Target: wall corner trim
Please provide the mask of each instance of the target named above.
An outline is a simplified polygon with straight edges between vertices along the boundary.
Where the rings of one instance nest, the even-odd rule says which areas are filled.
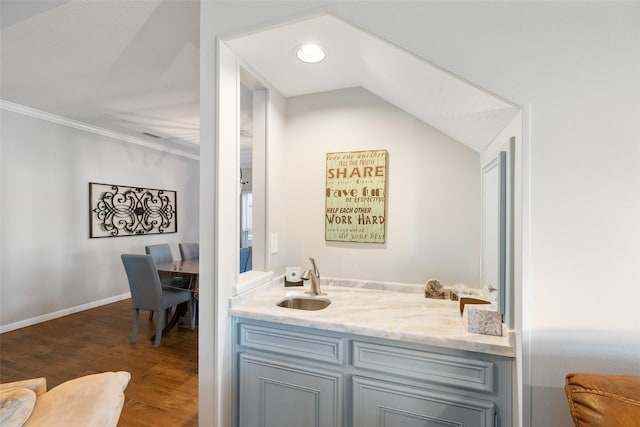
[[[200,156],[184,151],[165,147],[160,144],[127,135],[84,123],[50,113],[12,102],[0,99],[0,110],[4,110],[65,126],[88,132],[122,142],[126,142],[175,155],[188,158],[195,160],[199,160]]]

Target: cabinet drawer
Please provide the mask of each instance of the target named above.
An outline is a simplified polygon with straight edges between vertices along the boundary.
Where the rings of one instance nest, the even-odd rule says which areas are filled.
[[[253,349],[278,353],[286,356],[299,357],[339,365],[343,364],[344,356],[343,345],[344,340],[341,338],[324,336],[311,333],[302,333],[294,331],[257,326],[258,325],[239,323],[238,344],[248,349]]]
[[[495,421],[495,407],[492,401],[459,396],[416,388],[408,387],[390,382],[354,377],[353,382],[353,427],[427,427],[460,426],[489,427],[493,426]]]
[[[416,350],[363,342],[353,341],[353,365],[358,368],[368,369],[453,387],[485,392],[495,392],[495,364],[489,361],[485,361],[425,352]]]

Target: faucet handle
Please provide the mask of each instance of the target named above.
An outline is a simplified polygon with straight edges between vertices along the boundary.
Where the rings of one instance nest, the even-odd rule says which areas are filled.
[[[315,260],[313,257],[309,257],[309,259],[312,265],[314,273],[318,278],[320,275],[319,271],[316,265]]]

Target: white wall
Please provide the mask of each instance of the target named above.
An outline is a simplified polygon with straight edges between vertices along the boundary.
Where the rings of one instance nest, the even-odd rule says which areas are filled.
[[[288,253],[287,265],[311,266],[307,257],[314,256],[323,277],[352,278],[424,284],[429,278],[438,278],[445,286],[461,282],[474,287],[479,287],[480,191],[480,157],[478,153],[448,137],[362,88],[352,88],[290,98],[287,103],[286,142],[281,151],[271,154],[283,159],[284,168],[270,168],[270,174],[283,175],[284,185],[271,189],[271,194],[278,193],[286,202],[279,210],[287,225],[286,240],[281,239],[279,246]],[[388,152],[386,239],[385,244],[372,244],[325,241],[324,235],[326,174],[326,152],[373,150],[385,148]]]
[[[120,299],[129,292],[128,283],[119,257],[121,253],[144,253],[144,245],[169,242],[175,257],[179,259],[178,242],[199,240],[198,216],[199,194],[198,161],[135,145],[10,111],[0,109],[2,122],[1,133],[1,231],[0,324],[3,332],[61,315]],[[89,239],[89,182],[94,182],[177,190],[178,234]]]
[[[636,308],[640,295],[640,220],[640,84],[640,2],[358,2],[263,2],[230,3],[202,2],[201,49],[201,86],[203,117],[215,117],[215,36],[291,17],[315,6],[326,7],[330,12],[522,106],[531,106],[530,145],[524,155],[524,229],[529,233],[523,236],[523,310],[527,315],[521,333],[532,338],[523,345],[523,351],[529,355],[531,378],[523,378],[524,405],[524,426],[549,427],[570,425],[568,408],[562,389],[566,372],[583,371],[640,374],[640,320]],[[203,127],[202,144],[214,146],[215,124]],[[200,388],[202,402],[226,405],[230,396],[206,396]],[[206,360],[201,363],[201,374],[210,375],[213,370]],[[203,204],[213,184],[203,184]],[[201,325],[200,334],[208,333]]]

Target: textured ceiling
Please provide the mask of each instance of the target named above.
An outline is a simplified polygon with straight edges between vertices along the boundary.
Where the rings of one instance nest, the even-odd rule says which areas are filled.
[[[2,0],[0,14],[2,21],[0,58],[2,67],[0,97],[5,100],[124,134],[153,140],[141,134],[147,132],[161,137],[163,143],[198,148],[199,124],[199,1],[101,1],[20,1]]]
[[[199,0],[95,0],[45,1],[1,0],[0,98],[12,102],[127,135],[198,152],[199,135]],[[228,40],[229,44],[254,71],[286,96],[292,96],[356,86],[361,86],[477,151],[481,151],[517,112],[514,106],[394,46],[329,15],[322,15]],[[294,59],[293,50],[298,44],[311,40],[319,42],[327,49],[327,59],[316,65],[303,64]],[[158,135],[158,140],[143,133]]]

